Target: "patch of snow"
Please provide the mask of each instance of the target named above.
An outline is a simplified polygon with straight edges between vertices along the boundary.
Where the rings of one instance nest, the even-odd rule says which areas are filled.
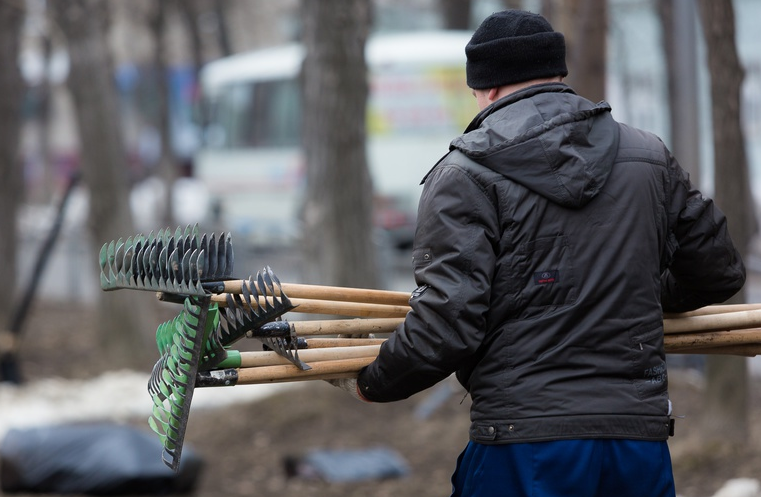
[[[73,380],[58,378],[49,378],[26,383],[19,386],[8,383],[0,383],[0,441],[4,438],[7,431],[13,428],[25,428],[82,421],[102,421],[106,420],[121,421],[137,418],[150,418],[153,404],[147,390],[149,374],[131,371],[112,371],[90,380]],[[256,385],[242,385],[234,387],[215,387],[195,389],[190,410],[219,408],[233,404],[258,401],[285,389],[300,388],[301,383],[279,383]]]
[[[736,478],[727,481],[712,497],[761,497],[761,481],[751,478]]]

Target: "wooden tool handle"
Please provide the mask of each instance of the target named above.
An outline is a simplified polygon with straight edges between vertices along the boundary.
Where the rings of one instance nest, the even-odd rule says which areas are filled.
[[[667,348],[667,353],[672,354],[696,354],[727,355],[733,355],[751,357],[761,354],[761,344],[741,344],[739,345],[731,345],[710,347],[688,348]]]
[[[748,310],[744,311],[730,312],[725,313],[700,315],[671,319],[664,319],[664,333],[669,334],[686,333],[700,331],[714,331],[743,329],[761,327],[761,310]]]
[[[302,350],[323,348],[340,347],[352,347],[368,345],[381,345],[386,339],[356,338],[313,338],[306,340],[307,348]]]
[[[290,381],[299,381],[313,379],[325,379],[325,375],[347,375],[343,377],[356,377],[360,370],[372,362],[374,357],[359,358],[317,362],[312,365],[312,369],[303,371],[291,364],[287,365],[266,366],[260,367],[242,368],[238,369],[238,377],[237,384],[257,384]]]
[[[290,298],[302,298],[306,299],[370,303],[405,306],[409,304],[410,293],[395,291],[332,286],[285,283],[281,283],[282,292]],[[224,282],[224,291],[230,293],[241,293],[243,283],[248,280],[229,280]],[[257,291],[261,294],[270,294],[269,290],[265,291],[257,286]],[[276,287],[276,295],[281,295]]]
[[[317,320],[299,321],[290,321],[295,332],[300,336],[320,335],[349,334],[392,333],[404,320],[403,318],[355,318],[353,319]]]
[[[752,329],[741,329],[730,331],[720,331],[689,333],[676,334],[664,336],[664,346],[674,348],[689,348],[693,349],[703,347],[709,347],[746,344],[761,344],[761,329],[756,328]]]
[[[380,318],[403,317],[409,312],[410,306],[379,304],[341,301],[316,300],[292,298],[291,303],[297,307],[291,311],[303,313],[337,315],[359,317],[375,317]],[[216,294],[211,296],[211,301],[217,303],[222,307],[227,307],[226,299],[228,294]],[[260,296],[259,301],[262,306],[266,305],[265,298]]]
[[[325,361],[371,357],[376,357],[380,348],[380,344],[368,345],[308,349],[298,350],[298,358],[307,363],[311,366],[315,363]],[[241,352],[240,357],[241,362],[239,367],[244,368],[291,364],[288,360],[275,352],[269,351],[259,351],[255,352]]]
[[[681,313],[664,313],[664,318],[669,319],[676,319],[695,316],[718,314],[743,311],[757,310],[761,309],[761,303],[748,303],[744,304],[734,304],[712,305],[706,306],[692,311]]]

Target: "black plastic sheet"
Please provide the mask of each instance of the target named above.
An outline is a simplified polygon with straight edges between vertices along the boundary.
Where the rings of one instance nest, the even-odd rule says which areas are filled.
[[[161,457],[163,447],[157,435],[149,431],[112,423],[86,424],[82,423],[9,430],[0,444],[0,489],[6,493],[18,492],[103,495],[123,495],[134,494],[151,495],[188,493],[193,490],[203,465],[201,459],[187,446],[183,446],[182,461],[176,474],[163,463]]]

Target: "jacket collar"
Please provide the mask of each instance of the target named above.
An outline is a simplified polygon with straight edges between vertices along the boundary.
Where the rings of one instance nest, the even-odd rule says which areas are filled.
[[[478,128],[487,117],[496,111],[523,99],[530,98],[541,93],[576,93],[569,86],[561,82],[554,82],[552,83],[541,83],[527,87],[512,93],[492,103],[477,114],[465,130],[466,133]]]

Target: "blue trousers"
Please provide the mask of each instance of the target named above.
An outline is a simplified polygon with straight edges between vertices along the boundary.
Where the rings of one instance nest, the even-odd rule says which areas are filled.
[[[470,442],[459,457],[452,480],[453,490],[452,497],[675,497],[675,489],[669,449],[666,442],[594,439],[590,440],[567,440],[547,442],[495,445],[486,445]]]

